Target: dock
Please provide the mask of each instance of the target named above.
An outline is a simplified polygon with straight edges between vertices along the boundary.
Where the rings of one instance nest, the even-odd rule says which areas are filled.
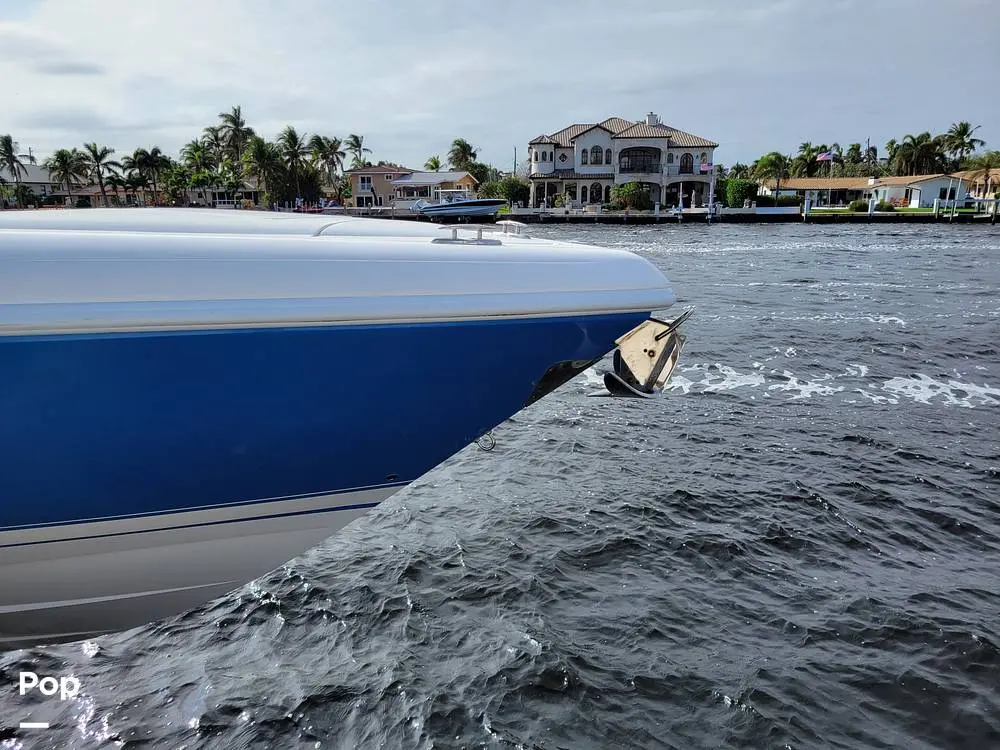
[[[672,211],[582,211],[578,209],[514,209],[493,217],[475,217],[475,223],[489,223],[506,219],[528,224],[625,224],[640,225],[663,224],[702,225],[709,223],[733,224],[796,223],[823,224],[967,224],[996,225],[997,212],[941,212],[937,214],[931,211],[852,212],[813,210],[804,214],[800,208],[761,208],[719,209],[710,215],[706,208],[686,209],[682,212]],[[464,222],[462,218],[442,217],[428,218],[408,209],[380,208],[340,208],[323,212],[343,215],[431,222],[439,224]]]

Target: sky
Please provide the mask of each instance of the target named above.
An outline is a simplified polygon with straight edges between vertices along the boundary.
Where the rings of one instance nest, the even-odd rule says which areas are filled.
[[[377,2],[227,0],[140,2],[127,0],[0,0],[0,129],[38,156],[93,140],[123,153],[155,145],[172,155],[236,104],[257,133],[272,139],[286,125],[329,136],[363,135],[372,160],[384,159],[419,169],[430,155],[445,157],[452,139],[462,136],[477,148],[480,160],[506,170],[525,157],[528,140],[576,122],[596,122],[613,115],[635,120],[652,111],[670,126],[719,142],[715,163],[749,162],[767,151],[797,152],[800,142],[879,145],[908,133],[943,132],[956,120],[970,120],[989,147],[1000,149],[1000,0],[703,0],[685,5],[634,0],[503,0],[384,0]]]

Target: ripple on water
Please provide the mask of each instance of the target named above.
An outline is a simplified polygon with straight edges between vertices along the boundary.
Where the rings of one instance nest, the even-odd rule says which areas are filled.
[[[90,642],[0,656],[0,681],[12,684],[21,669],[77,675],[84,686],[80,696],[63,704],[10,700],[0,705],[0,727],[41,716],[54,723],[40,746],[186,748],[332,747],[481,748],[974,748],[1000,747],[1000,393],[996,357],[998,235],[984,228],[922,226],[914,228],[719,225],[710,227],[539,227],[537,233],[634,249],[668,272],[685,305],[695,305],[683,357],[665,398],[647,403],[592,398],[608,359],[497,429],[495,451],[466,450],[327,543],[238,592],[168,621]],[[28,748],[33,740],[20,730],[0,729],[0,748]]]

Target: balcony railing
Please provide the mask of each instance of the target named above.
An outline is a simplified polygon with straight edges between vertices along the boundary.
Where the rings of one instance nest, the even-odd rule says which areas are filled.
[[[662,165],[660,160],[637,158],[622,158],[619,162],[619,172],[630,174],[639,173],[654,174],[662,172]]]

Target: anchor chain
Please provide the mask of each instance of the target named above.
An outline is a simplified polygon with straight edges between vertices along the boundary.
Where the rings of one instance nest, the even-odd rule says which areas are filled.
[[[477,446],[482,450],[488,452],[493,450],[496,446],[496,442],[492,430],[476,440]]]

